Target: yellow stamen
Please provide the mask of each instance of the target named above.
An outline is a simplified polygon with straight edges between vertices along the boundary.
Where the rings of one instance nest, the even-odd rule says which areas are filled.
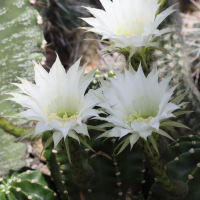
[[[55,120],[59,121],[64,124],[67,122],[76,121],[77,121],[78,114],[80,110],[80,102],[71,95],[61,95],[61,94],[54,97],[49,100],[48,100],[47,104],[47,108],[44,109],[44,112],[49,122],[50,121]],[[55,112],[51,112],[51,106],[57,107],[56,106],[57,103],[59,104],[59,98],[64,98],[67,104],[67,101],[72,102],[73,100],[73,104],[75,102],[77,104],[76,109],[77,112],[75,113],[69,113],[64,111],[63,113]],[[57,101],[56,102],[52,102],[55,101]]]
[[[145,118],[141,117],[141,114],[139,110],[139,113],[135,111],[132,111],[132,114],[127,115],[129,116],[124,116],[125,120],[125,122],[129,125],[131,125],[132,122],[138,122],[138,124],[142,123],[143,122],[147,124],[149,124],[151,119],[154,117],[150,116],[147,118]]]
[[[52,113],[48,118],[49,121],[56,120],[61,122],[61,123],[65,124],[66,122],[77,121],[77,119],[78,115],[77,114],[79,113],[70,116],[69,114],[65,113],[66,114],[62,116],[64,117],[62,118],[57,115],[57,113]],[[69,116],[71,117],[68,117]]]
[[[118,35],[124,35],[128,37],[131,37],[135,34],[137,33],[131,33],[133,32],[127,31],[128,30],[124,27],[128,26],[128,23],[130,22],[130,24],[134,22],[128,21],[126,21],[121,25],[119,25],[116,29],[116,30],[115,34]],[[142,24],[141,27],[142,25],[142,30],[143,28],[146,23],[147,22],[142,19],[136,18],[131,19],[135,22],[138,22]],[[142,33],[138,33],[136,34],[140,34]]]

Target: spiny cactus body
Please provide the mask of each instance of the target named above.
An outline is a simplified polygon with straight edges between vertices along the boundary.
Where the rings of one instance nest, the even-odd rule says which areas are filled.
[[[200,135],[191,135],[187,136],[184,136],[179,139],[176,144],[175,142],[171,144],[168,148],[166,153],[164,157],[165,162],[167,163],[166,166],[166,171],[169,175],[169,176],[174,182],[178,184],[182,184],[180,181],[188,185],[188,191],[186,197],[182,198],[174,196],[170,196],[170,195],[163,191],[159,184],[160,183],[155,183],[150,190],[150,194],[151,194],[148,199],[149,200],[154,200],[161,199],[164,197],[168,200],[176,200],[180,199],[189,200],[198,200],[200,192],[199,194],[200,181],[198,177],[199,177],[200,171],[200,161],[199,157],[200,151]],[[187,192],[187,191],[181,191],[182,193]]]
[[[72,157],[71,164],[65,149],[64,140],[55,148],[51,143],[45,150],[44,155],[47,160],[51,175],[59,193],[60,199],[65,200],[79,200],[77,199],[98,200],[106,199],[113,200],[124,200],[128,192],[133,194],[129,195],[131,199],[139,199],[158,200],[162,199],[169,200],[178,200],[182,199],[189,200],[193,199],[198,200],[199,193],[197,189],[200,184],[197,178],[199,171],[199,162],[200,144],[199,136],[185,137],[180,138],[179,143],[172,143],[168,149],[164,159],[166,163],[166,171],[159,154],[152,153],[153,146],[150,147],[150,151],[146,148],[141,152],[143,143],[140,150],[136,144],[131,152],[127,147],[120,155],[113,154],[114,150],[120,142],[114,138],[110,138],[103,142],[101,139],[95,140],[101,133],[98,131],[90,131],[89,132],[91,139],[85,139],[90,146],[96,151],[94,152],[82,146],[77,147],[72,141],[69,145],[69,150]],[[169,40],[172,44],[171,55],[167,56],[156,52],[157,57],[161,56],[158,60],[158,68],[164,75],[169,74],[174,74],[178,71],[177,76],[174,76],[173,83],[184,83],[180,80],[188,80],[189,74],[190,73],[180,59],[184,59],[181,50],[181,37],[178,44],[173,43],[174,40],[179,40],[179,35],[166,36],[164,41],[160,41],[165,48],[169,49]],[[191,91],[191,95],[195,93],[190,84],[191,82],[186,82],[185,86],[178,88],[178,95],[182,90],[187,91]],[[11,195],[11,187],[2,182],[6,189],[3,194],[3,198],[10,194]],[[148,157],[153,169],[155,173],[153,174],[149,165],[144,163],[144,151]],[[44,145],[52,133],[45,131],[43,139]],[[33,191],[30,198],[33,198],[32,196],[39,186],[30,188],[31,190],[27,189],[26,193]],[[154,180],[154,174],[159,178],[160,183],[151,184]],[[166,193],[160,185],[169,188]],[[152,175],[148,177],[150,181],[143,178],[148,176],[148,173]],[[148,188],[143,186],[147,180]],[[42,189],[48,189],[45,184]],[[23,180],[29,185],[34,183],[28,184],[28,180]],[[151,186],[150,195],[148,195],[149,189]],[[163,182],[167,179],[167,185]],[[168,194],[175,188],[172,194]],[[57,198],[51,192],[52,197]],[[195,188],[198,192],[193,192]],[[10,184],[15,183],[11,180]],[[87,172],[90,176],[86,176]],[[25,198],[29,198],[26,194]],[[92,126],[96,126],[98,123]]]
[[[170,81],[171,87],[178,83],[174,96],[175,97],[183,93],[188,93],[188,94],[183,101],[189,102],[183,108],[188,111],[195,111],[179,117],[179,119],[186,125],[192,129],[192,131],[199,132],[200,130],[199,118],[200,110],[200,94],[194,82],[191,71],[191,63],[188,63],[189,59],[187,56],[186,45],[184,44],[183,37],[180,32],[181,30],[181,21],[180,14],[177,9],[177,11],[168,17],[163,24],[165,27],[171,24],[179,24],[178,25],[172,34],[166,35],[159,40],[159,45],[165,48],[169,53],[169,54],[159,51],[154,51],[154,59],[152,59],[152,65],[156,65],[159,71],[161,79],[166,76],[173,75],[171,83]],[[167,1],[165,7],[176,3],[176,1]]]
[[[69,162],[66,153],[64,153],[62,145],[60,145],[53,150],[53,144],[51,145],[45,150],[44,155],[46,159],[51,172],[51,175],[61,195],[61,199],[66,199],[67,197],[72,200],[76,200],[80,198],[80,192],[88,200],[92,199],[99,200],[105,199],[114,200],[121,200],[125,198],[127,193],[128,189],[131,189],[133,195],[137,196],[139,191],[140,193],[142,188],[142,183],[144,183],[144,164],[143,160],[144,158],[141,152],[136,148],[131,151],[127,149],[119,155],[117,157],[113,152],[117,144],[116,140],[111,138],[111,139],[106,141],[102,144],[102,140],[94,140],[100,133],[97,131],[90,131],[91,140],[87,140],[88,144],[95,150],[95,153],[90,150],[86,148],[81,147],[80,152],[82,157],[82,161],[84,166],[90,166],[90,168],[86,167],[85,170],[91,174],[92,178],[88,183],[82,184],[80,180],[77,179],[76,172],[72,171],[73,166]],[[49,132],[45,132],[43,139],[44,143],[48,136]],[[76,162],[81,162],[80,160]]]
[[[1,178],[0,179],[0,199],[3,200],[26,200],[30,199],[35,200],[45,200],[49,199],[54,200],[58,200],[57,198],[57,194],[51,189],[47,180],[48,178],[43,175],[39,172],[38,171],[26,170],[25,171],[25,168],[19,171],[7,176],[6,181]]]
[[[169,147],[163,150],[166,154],[162,153],[162,161],[158,159],[157,167],[161,161],[165,167],[166,173],[171,182],[176,186],[173,195],[167,192],[160,186],[159,179],[154,178],[159,175],[152,173],[147,160],[147,165],[144,165],[144,156],[137,146],[130,152],[129,148],[126,148],[121,154],[117,155],[113,154],[113,152],[118,143],[115,138],[110,138],[102,144],[102,140],[93,140],[100,134],[96,131],[90,131],[91,139],[87,141],[96,152],[95,153],[88,149],[80,146],[81,160],[80,158],[76,161],[90,166],[93,169],[89,171],[93,179],[87,183],[83,184],[81,182],[77,177],[73,169],[73,164],[70,163],[64,150],[61,144],[54,149],[53,148],[53,144],[46,149],[44,155],[47,160],[48,165],[51,171],[51,175],[60,194],[61,199],[68,199],[73,200],[80,199],[80,195],[84,196],[87,200],[93,199],[101,200],[102,198],[114,200],[124,200],[128,191],[132,191],[130,197],[133,199],[145,199],[144,196],[149,198],[147,200],[158,200],[162,199],[169,200],[189,200],[193,197],[194,200],[198,200],[199,193],[194,191],[200,187],[198,176],[200,166],[199,162],[200,144],[200,135],[195,135],[183,136],[177,142],[173,142]],[[50,133],[46,132],[44,134],[43,141],[45,142]],[[152,153],[153,147],[151,148],[150,154]],[[155,180],[157,182],[152,185]],[[148,188],[150,188],[148,196]],[[76,151],[80,151],[77,148]]]

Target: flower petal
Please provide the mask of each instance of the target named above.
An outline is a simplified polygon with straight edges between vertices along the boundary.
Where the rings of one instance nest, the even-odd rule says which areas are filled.
[[[139,140],[140,136],[139,134],[133,134],[130,136],[130,140],[131,148],[132,150],[133,145]]]
[[[60,142],[63,137],[63,136],[62,132],[59,132],[57,131],[53,133],[54,149],[57,147],[57,146],[59,142]]]

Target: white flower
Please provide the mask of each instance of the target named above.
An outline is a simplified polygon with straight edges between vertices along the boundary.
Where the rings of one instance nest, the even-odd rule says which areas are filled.
[[[102,40],[103,39],[110,39],[114,44],[109,47],[112,48],[121,48],[126,50],[130,53],[129,58],[138,50],[139,53],[142,53],[144,47],[158,47],[157,43],[153,42],[155,38],[172,31],[171,27],[160,30],[156,29],[162,21],[169,15],[174,11],[173,6],[164,11],[156,16],[156,13],[159,7],[158,0],[101,0],[100,1],[105,9],[105,11],[103,10],[87,7],[85,8],[95,17],[87,18],[81,18],[94,27],[84,28],[89,31],[94,32],[103,36]]]
[[[110,115],[106,118],[97,117],[96,119],[100,119],[108,122],[114,124],[114,128],[110,131],[107,131],[99,137],[117,137],[121,138],[129,134],[130,138],[131,149],[134,144],[140,138],[147,140],[147,137],[151,136],[153,131],[154,132],[158,133],[170,138],[170,137],[167,133],[160,129],[161,127],[170,126],[184,126],[179,124],[175,122],[165,121],[171,117],[175,117],[172,112],[181,107],[174,104],[179,102],[184,95],[183,95],[172,102],[169,102],[170,99],[176,86],[170,89],[167,88],[171,77],[166,78],[159,83],[158,80],[158,72],[156,68],[153,69],[150,74],[146,77],[145,76],[140,65],[136,73],[131,67],[130,70],[125,69],[125,74],[121,74],[116,71],[117,78],[108,78],[108,81],[101,80],[102,84],[102,88],[94,92],[95,98],[100,98],[102,102],[97,105],[104,109]]]
[[[35,131],[35,135],[48,130],[55,130],[53,136],[55,147],[63,137],[69,136],[79,141],[79,137],[76,133],[89,136],[87,126],[84,122],[89,118],[93,116],[98,116],[96,110],[92,109],[98,102],[94,99],[90,89],[85,96],[85,92],[88,86],[91,82],[96,69],[93,70],[86,75],[84,74],[86,63],[80,71],[79,69],[80,59],[66,72],[58,57],[57,57],[56,61],[48,73],[43,67],[35,63],[35,80],[36,84],[31,83],[25,79],[19,78],[22,84],[12,83],[21,89],[24,94],[10,93],[13,97],[8,99],[14,101],[23,107],[29,109],[16,115],[24,119],[38,121]]]

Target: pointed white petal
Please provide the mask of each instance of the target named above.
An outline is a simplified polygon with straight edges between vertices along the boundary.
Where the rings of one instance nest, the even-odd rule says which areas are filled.
[[[60,133],[61,131],[64,137],[64,140],[68,134],[69,130],[74,129],[74,127],[75,127],[77,123],[75,122],[66,122],[64,126],[65,127],[60,128],[56,128],[56,130],[60,131]]]
[[[92,18],[80,18],[83,20],[88,23],[88,24],[92,26],[97,27],[101,26],[101,24],[96,18],[90,17]]]
[[[116,127],[112,129],[110,133],[109,133],[107,137],[120,137],[121,133],[120,129],[117,127]]]
[[[52,128],[45,123],[43,122],[38,122],[35,129],[35,135],[36,135],[45,131],[52,130]]]
[[[73,128],[77,133],[87,135],[89,137],[90,137],[88,132],[87,125],[86,124],[82,124],[82,126],[79,125],[74,128]]]
[[[133,134],[130,136],[130,140],[131,148],[132,150],[133,145],[139,140],[140,136],[139,134]]]
[[[57,131],[53,133],[54,149],[56,148],[58,144],[61,140],[63,138],[63,134],[60,132]]]
[[[146,140],[148,139],[146,138],[152,134],[152,130],[148,130],[146,131],[139,131],[139,133],[140,137],[144,138]]]
[[[160,124],[159,120],[160,122],[160,117],[155,117],[152,119],[151,120],[149,125],[154,128],[158,131],[159,129]]]
[[[121,128],[120,127],[121,135],[120,133],[120,138],[121,138],[128,134],[132,132],[132,130],[128,129],[129,130]]]
[[[80,141],[78,136],[77,136],[75,131],[73,130],[69,130],[68,135],[68,136],[73,138],[79,142],[80,145]]]

